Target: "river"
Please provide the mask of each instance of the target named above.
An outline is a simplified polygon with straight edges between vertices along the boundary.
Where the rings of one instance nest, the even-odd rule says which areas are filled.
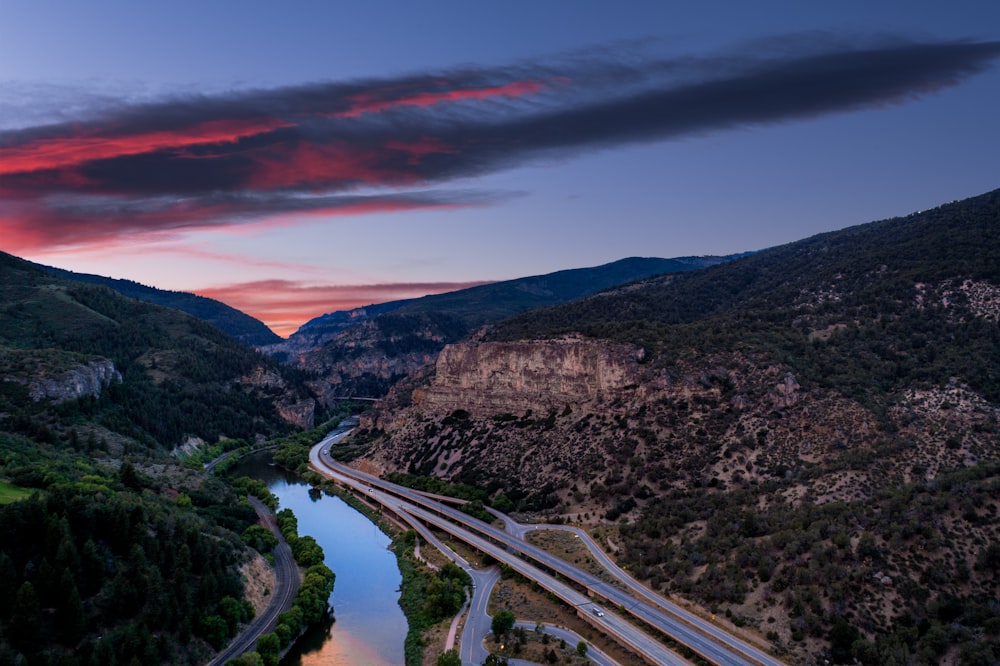
[[[318,628],[304,635],[284,660],[280,666],[395,666],[404,664],[404,641],[407,630],[407,622],[398,604],[401,579],[394,554],[388,548],[391,539],[364,516],[338,498],[310,491],[310,487],[295,475],[268,464],[269,454],[261,454],[242,461],[231,472],[236,476],[248,476],[262,480],[279,499],[281,508],[290,508],[297,516],[299,534],[313,536],[324,550],[326,564],[336,573],[335,588],[330,600],[336,618],[332,626]]]

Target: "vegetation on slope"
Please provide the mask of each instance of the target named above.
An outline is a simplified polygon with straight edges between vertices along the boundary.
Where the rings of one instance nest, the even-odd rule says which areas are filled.
[[[270,330],[264,323],[234,308],[219,301],[190,293],[165,290],[140,284],[131,280],[117,279],[88,274],[82,274],[46,266],[38,266],[50,274],[61,279],[105,286],[125,296],[184,312],[213,325],[245,345],[260,346],[280,342],[281,338]]]
[[[495,414],[457,420],[449,414],[422,413],[418,403],[406,414],[372,422],[377,455],[412,473],[435,474],[482,488],[544,518],[608,526],[623,562],[658,588],[693,598],[737,623],[751,625],[797,659],[827,658],[840,663],[994,663],[1000,653],[1000,603],[995,585],[1000,504],[996,501],[1000,410],[1000,191],[913,215],[822,235],[693,273],[657,278],[561,306],[521,315],[495,326],[488,340],[554,338],[571,333],[635,344],[641,383],[589,404],[539,404],[532,415]]]
[[[0,663],[17,663],[20,654],[31,664],[182,663],[200,664],[235,633],[239,624],[251,618],[253,609],[243,602],[242,585],[237,568],[245,549],[237,534],[257,520],[252,508],[240,503],[224,483],[208,480],[182,484],[182,493],[142,473],[128,461],[117,467],[89,462],[84,457],[0,433],[0,475],[21,486],[37,488],[31,498],[0,506],[0,657]]]
[[[0,487],[4,500],[0,506],[0,663],[80,665],[144,663],[203,664],[230,639],[253,612],[244,601],[240,567],[251,554],[240,535],[253,539],[256,514],[225,481],[207,476],[200,468],[184,467],[166,454],[190,435],[217,442],[222,436],[255,439],[292,430],[279,414],[277,401],[306,397],[300,377],[234,341],[219,330],[186,314],[131,299],[100,286],[64,282],[10,255],[0,254]],[[304,540],[303,555],[312,553]]]
[[[62,409],[62,421],[85,420],[125,436],[147,448],[178,446],[186,434],[212,442],[222,436],[247,439],[289,430],[275,407],[275,400],[290,391],[280,386],[256,386],[241,379],[261,369],[274,373],[303,397],[309,395],[296,371],[280,368],[272,360],[235,342],[215,327],[182,313],[124,297],[106,288],[58,280],[32,265],[9,255],[0,255],[0,365],[5,371],[0,387],[0,411],[10,414],[7,424],[16,431],[52,429],[53,421],[45,416],[50,407],[28,397],[25,387],[47,370],[48,375],[91,360],[110,359],[123,380],[112,382],[98,398],[67,402]]]

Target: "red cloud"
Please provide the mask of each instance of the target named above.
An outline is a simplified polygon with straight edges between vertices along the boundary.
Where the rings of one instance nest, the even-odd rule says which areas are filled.
[[[560,154],[806,119],[826,114],[898,104],[947,87],[986,70],[1000,55],[1000,42],[914,42],[890,38],[848,47],[839,39],[804,41],[791,35],[786,47],[714,57],[627,60],[600,55],[563,64],[559,77],[552,66],[517,65],[515,81],[509,68],[469,68],[441,75],[429,74],[345,83],[327,83],[165,101],[121,108],[99,120],[0,132],[0,240],[9,246],[103,242],[121,234],[159,235],[186,228],[258,223],[264,218],[308,213],[343,214],[454,204],[464,193],[445,197],[404,190],[476,176],[521,164],[543,155]],[[551,93],[527,103],[513,102],[545,90]],[[505,104],[483,103],[503,97]]]
[[[447,282],[417,283],[396,283],[361,285],[309,285],[298,282],[274,279],[199,289],[196,294],[222,301],[261,320],[279,335],[286,337],[297,330],[302,323],[327,312],[352,309],[366,305],[454,291],[480,285],[488,282],[453,283]]]
[[[0,243],[5,251],[13,253],[84,246],[115,245],[120,241],[133,245],[138,238],[162,240],[190,230],[210,228],[227,228],[237,219],[241,225],[279,225],[291,222],[294,217],[322,215],[328,217],[422,210],[449,209],[475,205],[470,202],[455,202],[425,194],[406,195],[322,197],[289,199],[223,198],[219,201],[194,199],[153,203],[138,203],[110,199],[97,206],[48,208],[30,205],[0,207]]]
[[[237,118],[205,121],[186,128],[119,135],[114,134],[114,127],[86,129],[78,136],[63,136],[30,140],[24,143],[0,147],[0,175],[66,168],[97,160],[133,155],[162,150],[177,150],[193,146],[234,142],[242,138],[269,132],[282,127],[290,127],[294,124],[275,118]]]
[[[386,100],[380,93],[364,93],[355,95],[350,98],[352,109],[334,114],[334,116],[344,118],[358,117],[365,113],[381,112],[397,107],[405,106],[426,107],[442,103],[466,100],[482,100],[497,96],[518,97],[539,92],[545,87],[537,81],[517,81],[505,85],[468,89],[456,89],[418,93]]]

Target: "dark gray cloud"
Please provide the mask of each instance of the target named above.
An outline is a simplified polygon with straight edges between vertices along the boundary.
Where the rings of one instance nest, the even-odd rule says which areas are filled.
[[[464,193],[421,194],[419,190],[461,177],[507,168],[541,156],[573,154],[635,142],[654,141],[741,127],[786,122],[828,114],[902,103],[955,84],[990,67],[1000,53],[1000,42],[948,41],[906,41],[895,37],[861,43],[819,35],[780,37],[715,56],[651,58],[626,49],[603,48],[547,64],[520,63],[506,68],[469,68],[396,77],[206,95],[177,96],[159,101],[113,108],[102,98],[95,117],[0,132],[0,223],[12,238],[41,238],[39,225],[52,230],[49,242],[60,242],[60,216],[72,218],[76,239],[85,234],[87,219],[119,219],[122,228],[215,225],[307,211],[387,210],[461,203]]]

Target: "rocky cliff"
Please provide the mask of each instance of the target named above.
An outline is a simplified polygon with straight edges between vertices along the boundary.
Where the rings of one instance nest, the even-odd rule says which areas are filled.
[[[555,340],[511,342],[468,342],[446,346],[437,358],[434,378],[429,386],[414,391],[413,398],[416,407],[431,413],[447,413],[456,409],[487,417],[503,413],[520,414],[527,410],[545,410],[586,403],[612,402],[635,392],[640,380],[639,363],[644,357],[643,350],[630,345],[601,342],[574,337]]]
[[[324,404],[329,404],[333,398],[350,396],[369,397],[382,397],[392,384],[434,362],[438,353],[448,341],[458,338],[467,332],[463,324],[450,317],[432,314],[402,315],[387,313],[377,318],[364,321],[339,333],[323,347],[301,355],[298,365],[320,377],[309,384]]]
[[[868,636],[890,630],[894,608],[906,594],[972,594],[993,575],[979,563],[990,557],[982,545],[1000,538],[997,521],[985,518],[1000,507],[995,492],[1000,408],[960,382],[894,392],[887,410],[797,377],[792,368],[767,355],[736,352],[673,360],[670,364],[639,363],[639,349],[614,343],[564,340],[452,345],[439,356],[436,376],[411,391],[395,389],[385,409],[363,419],[361,435],[373,443],[365,459],[372,469],[440,476],[486,489],[500,505],[538,518],[577,523],[616,537],[624,563],[655,587],[722,608],[768,636],[801,663],[820,650],[833,614],[848,608]],[[961,498],[948,491],[957,484],[948,470],[977,469],[959,482]],[[786,611],[805,597],[813,605],[790,621]]]
[[[49,400],[59,403],[87,396],[99,396],[104,388],[114,382],[119,382],[123,379],[112,362],[106,359],[98,359],[50,374],[45,373],[32,379],[29,384],[29,395],[34,401]]]
[[[310,397],[297,395],[291,388],[279,372],[274,369],[259,366],[251,372],[243,375],[238,383],[266,391],[274,396],[275,407],[282,420],[305,429],[312,428],[315,424],[316,401]]]

